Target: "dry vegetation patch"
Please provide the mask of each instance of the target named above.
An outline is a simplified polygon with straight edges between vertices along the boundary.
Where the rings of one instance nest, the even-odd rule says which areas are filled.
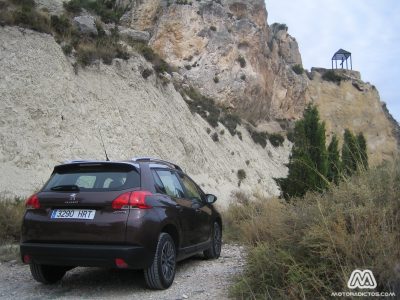
[[[394,291],[399,292],[400,272],[400,164],[389,165],[365,172],[349,179],[337,186],[333,185],[324,193],[309,193],[303,198],[291,199],[289,203],[281,199],[266,199],[256,195],[257,201],[249,201],[247,195],[240,193],[234,197],[236,201],[225,214],[226,233],[227,238],[241,241],[248,245],[249,252],[246,269],[243,275],[237,279],[231,290],[233,297],[244,298],[295,299],[328,298],[332,292],[347,291],[347,281],[354,269],[371,269],[378,283],[377,291]]]

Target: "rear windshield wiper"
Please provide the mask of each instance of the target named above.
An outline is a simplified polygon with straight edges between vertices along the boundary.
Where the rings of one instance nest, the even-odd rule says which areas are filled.
[[[78,186],[76,185],[57,185],[59,186],[55,186],[50,189],[53,191],[78,191],[80,190]]]

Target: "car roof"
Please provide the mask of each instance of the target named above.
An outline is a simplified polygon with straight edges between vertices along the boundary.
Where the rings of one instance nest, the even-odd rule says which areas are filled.
[[[99,164],[104,165],[111,164],[109,165],[116,164],[125,164],[133,166],[138,169],[140,168],[140,164],[145,163],[149,164],[151,166],[149,167],[166,168],[175,169],[179,171],[183,170],[177,165],[171,162],[156,158],[146,157],[138,157],[131,160],[112,161],[102,160],[68,160],[56,167],[68,165],[86,165]]]

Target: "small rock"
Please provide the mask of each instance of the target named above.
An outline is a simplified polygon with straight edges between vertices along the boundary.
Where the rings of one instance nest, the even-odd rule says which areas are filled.
[[[144,31],[135,30],[133,29],[121,26],[118,27],[119,31],[119,34],[122,36],[127,37],[135,41],[145,42],[147,43],[150,39],[150,35],[148,32]]]
[[[81,15],[83,16],[78,16],[73,19],[74,24],[76,25],[80,32],[87,34],[92,34],[97,35],[98,33],[95,22],[95,18],[93,16],[89,15]]]
[[[182,297],[184,299],[188,299],[189,297],[185,294],[183,294]]]

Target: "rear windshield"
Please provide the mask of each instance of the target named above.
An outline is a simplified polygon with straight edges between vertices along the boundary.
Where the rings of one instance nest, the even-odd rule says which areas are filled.
[[[71,167],[60,168],[56,168],[51,177],[43,189],[43,191],[111,191],[128,189],[140,187],[140,175],[135,169],[122,167],[110,166],[69,166]]]

